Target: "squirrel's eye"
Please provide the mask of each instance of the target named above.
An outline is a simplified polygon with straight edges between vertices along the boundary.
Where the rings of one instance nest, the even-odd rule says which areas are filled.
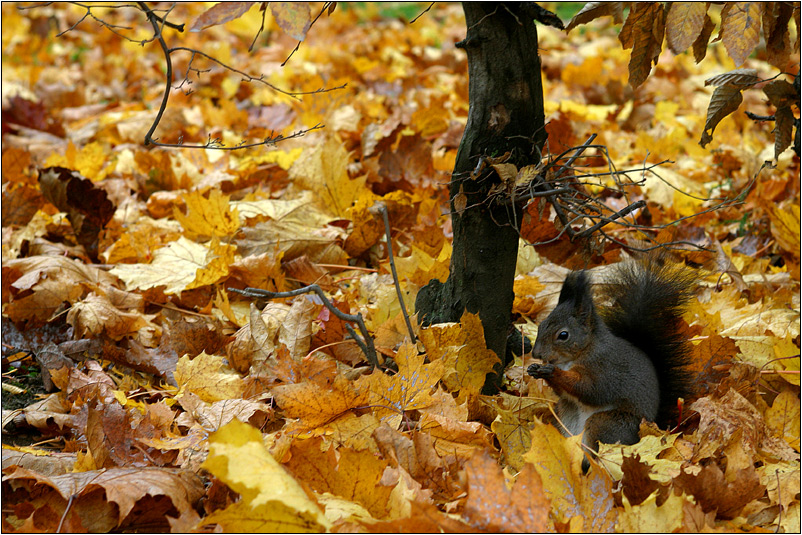
[[[557,339],[563,341],[568,339],[569,337],[569,332],[564,330],[558,333]]]

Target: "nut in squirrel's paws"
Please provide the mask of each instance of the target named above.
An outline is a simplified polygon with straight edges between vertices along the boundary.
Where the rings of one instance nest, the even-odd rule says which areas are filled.
[[[535,378],[548,378],[553,374],[554,370],[554,366],[551,364],[539,364],[535,363],[530,365],[527,369],[527,373],[531,376]]]

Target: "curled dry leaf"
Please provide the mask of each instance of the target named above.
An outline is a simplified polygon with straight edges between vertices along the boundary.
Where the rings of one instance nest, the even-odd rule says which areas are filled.
[[[78,172],[61,167],[51,167],[40,170],[39,177],[40,188],[46,199],[62,211],[67,213],[76,235],[78,242],[83,244],[91,258],[97,258],[99,233],[113,217],[115,208],[104,190],[98,187],[90,180],[81,176]]]

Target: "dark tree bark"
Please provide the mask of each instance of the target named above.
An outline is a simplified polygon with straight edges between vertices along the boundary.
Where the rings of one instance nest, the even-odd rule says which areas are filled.
[[[416,309],[423,324],[459,321],[464,310],[478,314],[483,324],[487,348],[495,352],[503,362],[486,379],[484,393],[494,393],[500,388],[513,300],[513,283],[517,256],[522,207],[512,202],[490,202],[488,192],[502,181],[491,166],[485,166],[475,174],[484,158],[496,158],[510,152],[509,162],[520,168],[539,161],[541,148],[545,142],[543,96],[536,27],[533,20],[535,5],[528,3],[466,3],[462,4],[466,18],[467,38],[456,45],[467,52],[469,77],[469,111],[467,124],[458,152],[450,186],[451,211],[454,237],[449,279],[443,284],[434,279],[421,289],[416,300]],[[459,209],[467,201],[461,214],[455,207],[455,198]]]

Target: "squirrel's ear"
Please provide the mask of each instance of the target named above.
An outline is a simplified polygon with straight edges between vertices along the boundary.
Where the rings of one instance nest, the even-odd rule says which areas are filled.
[[[570,303],[574,311],[574,315],[586,321],[590,320],[595,312],[595,310],[590,289],[590,281],[587,274],[584,270],[569,273],[564,282],[559,299],[558,304]]]

